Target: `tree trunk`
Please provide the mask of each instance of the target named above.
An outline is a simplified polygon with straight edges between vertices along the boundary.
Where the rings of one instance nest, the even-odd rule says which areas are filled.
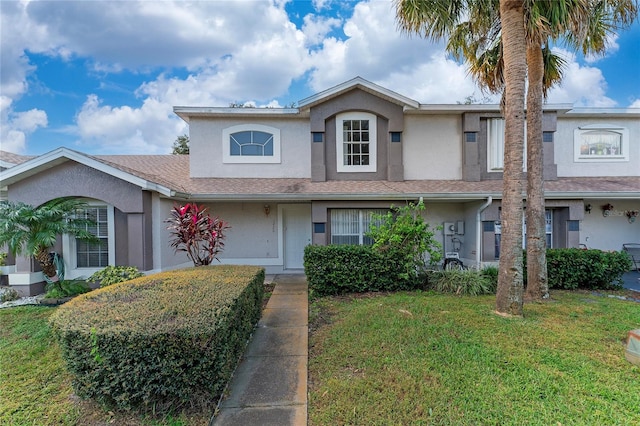
[[[527,48],[528,83],[526,120],[527,124],[527,186],[526,231],[527,273],[526,300],[532,300],[549,298],[546,259],[546,227],[543,170],[542,116],[544,63],[541,44],[531,43]]]
[[[53,263],[49,254],[48,248],[39,248],[34,257],[39,263],[41,267],[44,274],[54,282],[57,278],[57,271],[55,266]]]
[[[496,299],[496,313],[506,316],[523,316],[522,230],[523,208],[522,209],[524,130],[524,116],[526,65],[526,50],[523,0],[500,0],[500,16],[501,20],[505,83],[504,110],[505,121],[503,191],[501,215],[502,231],[498,284]]]

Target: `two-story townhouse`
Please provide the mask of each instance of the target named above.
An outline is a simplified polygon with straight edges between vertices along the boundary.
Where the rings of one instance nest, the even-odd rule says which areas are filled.
[[[224,263],[263,265],[270,274],[302,270],[304,247],[309,244],[367,244],[366,232],[372,213],[424,199],[428,223],[443,228],[436,233],[446,252],[457,252],[467,266],[498,262],[500,247],[500,200],[502,196],[503,121],[497,105],[424,105],[359,77],[300,101],[297,108],[241,108],[175,107],[173,111],[190,125],[190,155],[153,155],[93,156],[62,148],[18,164],[0,175],[10,200],[38,205],[60,195],[87,199],[97,220],[103,245],[79,245],[69,238],[62,238],[56,248],[64,257],[68,277],[86,276],[108,264],[133,265],[146,272],[188,266],[186,255],[171,250],[165,221],[174,205],[195,202],[209,206],[211,212],[232,224],[220,260]],[[568,105],[546,105],[544,109],[544,165],[548,244],[552,247],[577,247],[582,244],[599,249],[620,250],[624,242],[640,242],[640,219],[635,223],[633,213],[640,209],[640,110],[577,110]],[[18,260],[12,284],[31,294],[38,290],[32,264]]]

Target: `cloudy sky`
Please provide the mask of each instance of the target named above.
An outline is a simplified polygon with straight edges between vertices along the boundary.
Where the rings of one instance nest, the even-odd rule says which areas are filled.
[[[311,1],[261,0],[211,1],[23,1],[1,0],[0,149],[22,154],[42,154],[61,146],[95,154],[168,154],[176,137],[189,132],[185,123],[172,113],[173,106],[229,106],[230,102],[263,106],[289,106],[306,97],[357,76],[362,77],[422,103],[457,103],[469,98],[488,101],[467,75],[465,67],[444,54],[443,46],[398,32],[392,0],[352,1],[315,0]],[[558,49],[569,63],[562,86],[552,91],[548,102],[590,107],[640,107],[640,23],[612,38],[606,57],[588,58]]]

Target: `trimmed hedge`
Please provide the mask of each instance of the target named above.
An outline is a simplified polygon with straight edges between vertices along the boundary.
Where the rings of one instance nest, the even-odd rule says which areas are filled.
[[[388,253],[384,254],[376,251],[370,246],[348,245],[331,245],[327,246],[309,245],[305,247],[304,260],[304,265],[311,296],[320,296],[373,291],[394,291],[415,289],[419,283],[416,279],[403,277],[401,273],[405,271],[402,256],[394,256]]]
[[[161,273],[109,286],[78,297],[62,306],[52,315],[50,322],[59,343],[68,368],[74,377],[73,385],[77,394],[84,398],[92,398],[107,406],[122,409],[155,409],[176,407],[188,401],[192,404],[210,404],[220,394],[230,377],[252,331],[261,314],[263,292],[264,272],[262,268],[246,266],[208,266]]]
[[[631,261],[625,252],[607,252],[599,250],[586,250],[574,248],[567,248],[563,249],[547,249],[546,253],[549,288],[554,289],[620,289],[623,283],[622,275],[631,269]],[[525,251],[524,264],[524,276],[526,280],[526,253]]]

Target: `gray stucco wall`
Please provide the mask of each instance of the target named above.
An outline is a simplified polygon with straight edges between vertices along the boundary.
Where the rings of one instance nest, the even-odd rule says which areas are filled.
[[[23,180],[9,187],[9,197],[10,201],[19,201],[37,206],[59,197],[73,197],[99,201],[115,207],[114,216],[114,240],[116,256],[115,264],[135,266],[144,271],[153,269],[153,252],[151,195],[137,186],[113,176],[74,162],[70,161]]]
[[[402,142],[393,144],[390,140],[390,132],[404,132],[404,122],[403,107],[361,90],[356,89],[311,108],[310,118],[311,132],[324,133],[324,142],[314,143],[311,152],[312,180],[316,181],[333,180],[384,180],[399,181],[404,180],[402,157]],[[341,113],[356,111],[372,113],[377,116],[377,164],[375,172],[342,173],[337,171],[336,156],[336,115]]]

